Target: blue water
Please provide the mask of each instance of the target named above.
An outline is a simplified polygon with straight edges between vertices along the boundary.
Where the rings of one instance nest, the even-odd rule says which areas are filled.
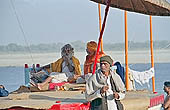
[[[4,85],[7,90],[11,92],[19,88],[21,86],[19,85],[24,85],[24,67],[0,67],[0,84]],[[163,90],[163,85],[164,81],[170,81],[170,63],[156,63],[155,66],[155,84],[156,92],[160,93],[164,93]],[[150,68],[151,64],[145,64],[141,63],[139,64],[129,64],[129,67],[134,70],[141,71],[148,70]],[[152,91],[152,80],[150,80],[150,87],[146,86],[148,85],[140,86],[140,85],[136,83],[136,88],[139,89],[147,89]]]
[[[0,84],[4,85],[6,89],[10,92],[11,92],[19,88],[21,86],[19,85],[24,85],[24,67],[0,67]]]
[[[156,63],[154,64],[155,72],[155,88],[156,92],[160,93],[164,93],[163,89],[163,85],[165,81],[170,81],[170,63]],[[151,65],[152,64],[146,64],[141,63],[137,64],[133,64],[129,65],[130,68],[138,71],[142,71],[150,69]],[[151,91],[152,91],[152,79],[150,79],[150,83],[149,81],[150,86],[149,88],[147,84],[143,86],[141,86],[137,83],[134,84],[136,84],[136,88],[139,89],[147,89]]]

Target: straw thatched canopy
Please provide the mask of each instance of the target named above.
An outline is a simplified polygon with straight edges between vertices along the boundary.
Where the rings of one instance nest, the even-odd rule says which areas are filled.
[[[129,11],[136,12],[149,15],[158,16],[170,16],[170,3],[169,3],[165,0],[111,0],[110,6],[113,7]],[[108,0],[90,0],[98,3],[105,4],[106,6],[106,3],[104,3]]]

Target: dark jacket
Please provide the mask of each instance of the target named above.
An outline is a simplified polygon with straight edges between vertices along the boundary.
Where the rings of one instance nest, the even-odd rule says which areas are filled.
[[[3,88],[0,88],[0,97],[4,97],[9,95],[9,92]]]
[[[116,66],[117,66],[116,72],[121,78],[124,84],[125,84],[125,74],[124,67],[119,63],[121,62],[117,62],[113,64]]]

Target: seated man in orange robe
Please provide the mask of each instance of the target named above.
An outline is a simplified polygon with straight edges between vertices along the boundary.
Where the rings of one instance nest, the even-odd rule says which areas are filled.
[[[92,73],[93,69],[93,65],[94,65],[95,58],[97,47],[97,43],[95,41],[91,41],[87,43],[87,47],[86,51],[88,55],[87,54],[86,59],[84,65],[84,75],[89,74],[87,73]],[[100,61],[100,57],[106,55],[102,52],[99,52],[99,57],[98,55],[97,63],[101,62]]]

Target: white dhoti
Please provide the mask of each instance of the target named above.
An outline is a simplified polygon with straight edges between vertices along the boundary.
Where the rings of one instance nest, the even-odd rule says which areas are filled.
[[[51,76],[53,78],[51,82],[54,83],[66,82],[68,80],[68,76],[67,78],[66,73],[53,72],[50,74],[50,78]]]

